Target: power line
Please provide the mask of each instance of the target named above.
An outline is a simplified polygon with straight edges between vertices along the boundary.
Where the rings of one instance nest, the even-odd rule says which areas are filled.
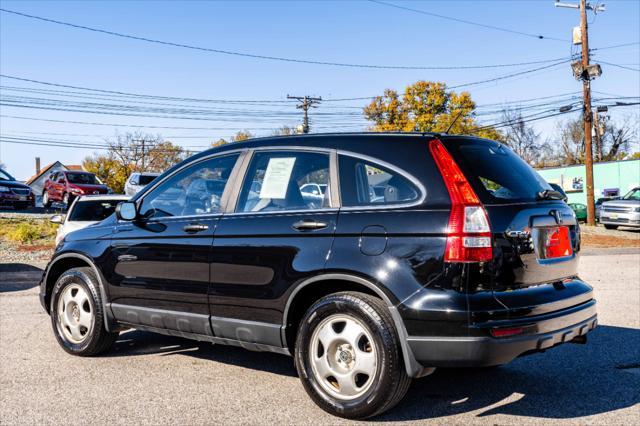
[[[612,63],[599,60],[598,62],[602,64],[604,64],[612,66],[619,68],[636,72],[640,72],[640,69]]]
[[[266,60],[305,64],[343,67],[348,68],[388,69],[403,70],[437,70],[472,69],[510,67],[540,63],[551,62],[552,60],[537,61],[525,63],[481,65],[447,66],[427,66],[395,65],[363,64],[325,61],[291,58],[257,54],[219,49],[210,48],[154,39],[76,24],[61,21],[2,8],[0,8],[0,11],[22,17],[93,32],[129,39],[168,46],[188,49],[220,54]],[[475,25],[483,26],[495,29],[499,27],[486,26],[481,24],[473,23]],[[501,29],[502,31],[506,31],[524,34],[516,31]],[[457,21],[471,23],[467,21],[459,20]],[[535,36],[538,38],[546,38],[542,36]],[[445,17],[448,19],[458,19]],[[548,40],[553,38],[546,37]]]
[[[370,2],[382,5],[416,13],[452,21],[489,29],[530,37],[532,38],[550,40],[564,42],[568,42],[569,40],[546,36],[539,34],[529,33],[492,25],[480,23],[435,13],[394,4],[378,0],[369,0]]]
[[[635,45],[639,45],[640,41],[636,42],[632,42],[614,45],[612,45],[601,47],[591,48],[590,51],[604,50],[630,46]]]
[[[124,127],[147,129],[159,129],[182,130],[235,130],[235,128],[219,127],[194,127],[172,126],[156,126],[136,125],[117,123],[90,122],[82,121],[60,120],[48,119],[0,114],[0,117],[24,120],[49,122],[71,124],[75,124],[99,126]],[[274,130],[274,127],[252,127],[250,128],[243,128],[247,130]]]

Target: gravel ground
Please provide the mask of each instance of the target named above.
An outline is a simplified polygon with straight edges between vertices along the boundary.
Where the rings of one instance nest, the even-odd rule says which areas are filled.
[[[67,355],[55,342],[48,317],[39,305],[36,284],[43,266],[11,265],[0,263],[0,424],[150,424],[340,424],[349,422],[327,415],[310,401],[298,380],[291,358],[134,331],[124,332],[111,352],[98,358],[80,358]],[[439,370],[431,376],[415,381],[401,405],[375,421],[438,424],[534,425],[539,424],[637,424],[640,416],[640,254],[637,249],[586,251],[580,266],[580,275],[594,286],[598,300],[600,326],[590,334],[588,345],[564,345],[546,353],[518,359],[506,366],[490,370]]]

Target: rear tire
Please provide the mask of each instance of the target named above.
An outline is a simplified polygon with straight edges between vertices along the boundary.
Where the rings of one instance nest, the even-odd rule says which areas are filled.
[[[612,230],[616,230],[618,227],[618,225],[612,225],[606,224],[604,225],[605,229]]]
[[[320,408],[334,415],[351,419],[362,419],[378,415],[396,405],[405,395],[411,382],[403,364],[399,340],[390,312],[382,300],[360,292],[341,292],[324,297],[315,303],[306,313],[299,326],[295,350],[295,364],[300,378],[307,393]]]
[[[82,267],[69,270],[62,274],[54,286],[51,299],[50,314],[55,337],[62,348],[70,354],[81,356],[92,356],[97,355],[109,349],[118,337],[118,332],[108,332],[104,325],[104,312],[97,280],[92,269],[88,267]]]

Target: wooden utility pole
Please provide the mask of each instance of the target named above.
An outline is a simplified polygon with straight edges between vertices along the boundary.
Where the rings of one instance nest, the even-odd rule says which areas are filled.
[[[591,105],[591,93],[590,82],[592,78],[599,75],[599,66],[597,69],[598,73],[592,72],[597,70],[591,67],[589,56],[588,34],[587,9],[597,12],[604,11],[604,6],[593,6],[584,0],[580,0],[578,5],[574,4],[566,4],[556,1],[556,7],[561,7],[579,9],[580,13],[581,53],[582,51],[581,65],[581,69],[578,74],[583,84],[583,97],[584,107],[583,111],[584,127],[585,155],[587,210],[587,224],[591,226],[595,226],[595,211],[592,143],[593,115]]]
[[[305,97],[287,95],[287,99],[293,99],[301,102],[295,107],[304,111],[302,130],[303,133],[309,133],[310,125],[309,127],[308,112],[309,108],[316,108],[316,104],[320,103],[323,99],[321,97],[317,97],[303,96]]]
[[[583,77],[583,87],[584,109],[583,115],[584,119],[585,154],[587,205],[587,224],[591,226],[595,226],[595,211],[594,188],[593,163],[592,140],[592,120],[593,116],[591,108],[591,97],[590,78],[587,71]],[[583,69],[587,70],[589,66],[588,29],[586,10],[586,0],[580,0],[581,38],[582,36],[582,61]]]

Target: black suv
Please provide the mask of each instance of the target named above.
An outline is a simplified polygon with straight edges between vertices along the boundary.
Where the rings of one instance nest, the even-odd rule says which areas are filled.
[[[298,374],[308,394],[324,410],[346,418],[363,418],[380,414],[401,400],[413,378],[427,375],[438,367],[494,366],[568,342],[583,343],[598,321],[591,287],[576,276],[581,234],[573,212],[541,177],[507,147],[496,142],[469,137],[432,134],[334,134],[276,137],[231,144],[203,152],[170,169],[132,199],[117,206],[116,214],[94,226],[71,233],[58,245],[41,281],[41,302],[51,317],[56,338],[67,353],[88,356],[107,350],[122,329],[132,328],[294,356]],[[327,188],[323,194],[309,194],[299,189],[310,182]]]

